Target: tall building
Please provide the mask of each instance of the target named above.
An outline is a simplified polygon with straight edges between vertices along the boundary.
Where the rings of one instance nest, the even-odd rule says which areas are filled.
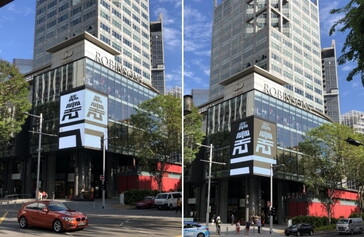
[[[324,99],[324,104],[325,114],[332,118],[335,123],[340,123],[340,108],[339,91],[338,76],[337,72],[336,51],[336,47],[335,42],[333,39],[331,47],[323,48],[321,52],[322,58],[322,69],[323,77]]]
[[[341,116],[341,123],[352,128],[356,131],[364,134],[364,112],[352,110],[342,115]]]
[[[207,159],[211,154],[209,150],[203,149],[204,154],[197,158],[185,174],[185,216],[193,211],[195,217],[205,221],[207,210],[207,190],[211,190],[210,195],[211,215],[219,215],[223,222],[230,222],[232,214],[247,221],[252,216],[259,216],[268,224],[269,207],[272,203],[277,213],[274,217],[274,223],[284,223],[291,217],[301,215],[319,216],[325,214],[323,204],[307,196],[303,176],[302,154],[298,146],[306,132],[325,123],[332,122],[331,118],[324,114],[323,89],[318,2],[314,0],[248,0],[244,1],[234,0],[215,1],[212,37],[210,80],[210,94],[209,101],[198,108],[204,117],[203,128],[206,135],[204,144],[213,144],[212,159],[217,162],[213,164],[212,174],[208,177],[208,165],[201,164],[200,159]],[[347,216],[356,211],[355,198],[350,198],[335,206],[335,217]],[[352,194],[348,191],[342,191],[343,195],[339,199],[344,200]],[[210,189],[208,185],[210,177],[212,180]]]
[[[20,73],[25,74],[31,72],[33,69],[33,60],[31,59],[13,59],[13,65],[17,68],[18,68]]]
[[[8,194],[33,194],[36,189],[36,178],[37,168],[41,166],[40,173],[41,188],[59,197],[83,198],[82,190],[86,190],[89,195],[93,190],[93,197],[101,197],[102,190],[106,188],[106,197],[117,196],[128,189],[146,189],[155,190],[159,188],[153,173],[146,171],[143,161],[144,157],[137,157],[132,138],[135,127],[132,123],[131,116],[136,113],[139,104],[156,96],[160,93],[151,85],[150,72],[151,57],[149,25],[149,0],[122,1],[96,0],[38,0],[36,6],[34,64],[36,68],[26,75],[31,87],[30,99],[32,104],[31,117],[27,120],[18,142],[0,151],[0,196]],[[181,187],[181,157],[175,154],[168,162],[162,179],[163,191],[175,190]],[[43,115],[42,132],[56,136],[41,136],[41,150],[38,149],[38,133],[30,134],[29,130],[39,131],[39,114]],[[40,166],[37,165],[38,150],[40,153]],[[102,185],[102,179],[107,182],[106,187]]]
[[[171,95],[175,97],[183,99],[182,98],[182,88],[177,86],[176,86],[174,87],[173,87],[167,90],[166,94],[169,95]]]
[[[233,0],[223,1],[219,4],[215,1],[211,55],[210,100],[222,96],[223,87],[220,83],[224,80],[244,70],[252,65],[256,65],[268,71],[273,75],[278,77],[288,84],[284,86],[298,98],[306,100],[314,108],[322,112],[324,111],[322,74],[318,0],[257,0],[239,1]]]
[[[161,14],[159,17],[159,21],[153,22],[150,23],[151,44],[152,74],[152,84],[161,94],[165,94],[165,75],[164,52],[163,28],[162,16]]]
[[[36,6],[36,15],[34,41],[34,70],[48,65],[51,60],[51,55],[47,50],[62,42],[86,31],[119,52],[115,57],[115,61],[121,64],[130,70],[138,76],[146,83],[151,84],[151,63],[149,11],[149,0],[132,1],[128,0],[124,1],[116,0],[101,0],[97,1],[93,0],[65,0],[61,1],[55,0],[38,0]]]
[[[207,89],[192,89],[191,92],[191,94],[193,98],[193,102],[195,106],[200,106],[200,105],[205,103],[208,102],[209,98],[209,90]]]

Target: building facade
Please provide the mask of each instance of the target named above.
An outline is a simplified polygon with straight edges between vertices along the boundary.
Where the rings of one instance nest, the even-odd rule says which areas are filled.
[[[331,47],[323,48],[321,52],[322,58],[323,86],[324,84],[324,96],[325,114],[332,118],[335,123],[340,123],[340,108],[339,89],[337,69],[336,56],[336,49],[335,42],[333,39]]]
[[[364,134],[364,112],[358,111],[353,111],[355,110],[351,111],[350,111],[342,115],[341,116],[341,123],[354,129],[356,132]]]
[[[253,65],[259,66],[288,83],[284,85],[299,98],[308,101],[312,107],[324,113],[320,36],[318,0],[306,0],[302,1],[264,0],[238,1],[230,0],[219,3],[215,0],[211,56],[210,100],[218,98],[223,95],[223,87],[220,83],[224,80],[240,72]]]
[[[13,59],[13,65],[17,68],[18,68],[20,73],[25,74],[31,72],[33,69],[33,60],[31,59]]]
[[[151,84],[151,61],[149,11],[149,0],[129,1],[87,0],[86,1],[76,0],[56,1],[58,0],[37,0],[34,41],[34,70],[48,65],[51,59],[51,55],[47,50],[62,42],[86,31],[119,52],[115,57],[115,61],[142,77],[143,82]]]
[[[191,92],[192,98],[193,96],[193,101],[195,106],[199,106],[209,101],[209,90],[207,89],[192,89]]]
[[[151,67],[152,73],[152,84],[161,94],[165,94],[165,75],[164,52],[163,28],[163,26],[162,15],[159,16],[159,21],[153,22],[150,23],[151,52],[152,68]]]
[[[178,86],[174,86],[176,87],[173,87],[167,90],[166,94],[169,95],[171,95],[175,97],[183,99],[182,98],[182,88]]]
[[[200,111],[204,116],[203,128],[206,133],[205,145],[213,144],[213,160],[227,165],[212,164],[212,176],[210,217],[219,215],[224,222],[231,222],[230,216],[234,214],[237,218],[247,220],[253,216],[259,216],[268,224],[268,210],[272,202],[276,212],[274,223],[285,223],[287,219],[297,215],[325,215],[317,210],[323,206],[316,200],[310,200],[306,193],[303,181],[303,169],[300,161],[303,155],[298,149],[298,145],[306,132],[323,124],[334,121],[325,114],[320,39],[318,1],[312,0],[294,1],[276,0],[257,0],[239,1],[230,0],[226,1],[215,1],[211,56],[210,85],[210,95],[209,102],[199,107]],[[195,161],[185,174],[185,215],[192,215],[196,220],[205,221],[207,209],[207,180],[208,166]],[[352,212],[358,211],[354,200],[337,205],[338,208],[347,208]],[[206,151],[197,158],[206,159],[210,152]],[[298,206],[304,205],[311,208],[301,209],[296,212]],[[273,201],[269,196],[273,189]],[[270,186],[270,176],[274,185]]]

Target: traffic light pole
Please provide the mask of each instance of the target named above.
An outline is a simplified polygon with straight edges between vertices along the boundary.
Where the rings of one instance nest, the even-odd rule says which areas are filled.
[[[272,234],[273,224],[273,217],[272,213],[273,201],[273,164],[271,164],[270,167],[270,201],[269,214],[270,230],[270,234]]]

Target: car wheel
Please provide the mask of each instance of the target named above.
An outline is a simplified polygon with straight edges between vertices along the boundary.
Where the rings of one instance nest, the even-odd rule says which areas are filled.
[[[313,231],[310,231],[309,234],[311,236],[314,234]]]
[[[157,206],[157,209],[160,210],[161,208],[161,206]]]
[[[301,236],[301,234],[299,230],[296,234],[296,236]]]
[[[22,216],[19,221],[19,224],[21,228],[26,228],[28,225],[26,217]]]
[[[360,232],[361,235],[362,233],[363,235],[364,231],[361,227]]]
[[[202,233],[200,233],[196,236],[199,237],[204,237],[206,236]]]
[[[169,206],[169,209],[173,209],[173,205],[171,203]]]
[[[353,229],[351,229],[350,232],[351,235],[355,234],[354,233]]]
[[[287,233],[284,235],[288,236],[291,234]]]
[[[57,221],[56,219],[53,223],[53,230],[58,233],[62,232],[62,223],[61,221],[57,219]]]

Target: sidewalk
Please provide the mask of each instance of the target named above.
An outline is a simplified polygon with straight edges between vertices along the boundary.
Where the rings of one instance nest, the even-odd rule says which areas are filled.
[[[270,225],[265,225],[265,226],[261,228],[261,233],[259,234],[256,226],[251,226],[250,229],[249,234],[247,235],[245,231],[245,226],[241,226],[240,228],[240,232],[238,235],[236,232],[236,227],[235,225],[227,224],[223,223],[221,226],[221,232],[220,236],[280,236],[284,236],[284,230],[286,227],[286,225],[274,225],[273,230],[273,231],[270,235],[269,226]],[[214,237],[219,235],[217,234],[215,224],[209,224],[210,235]],[[204,223],[200,223],[204,225],[206,224]]]

